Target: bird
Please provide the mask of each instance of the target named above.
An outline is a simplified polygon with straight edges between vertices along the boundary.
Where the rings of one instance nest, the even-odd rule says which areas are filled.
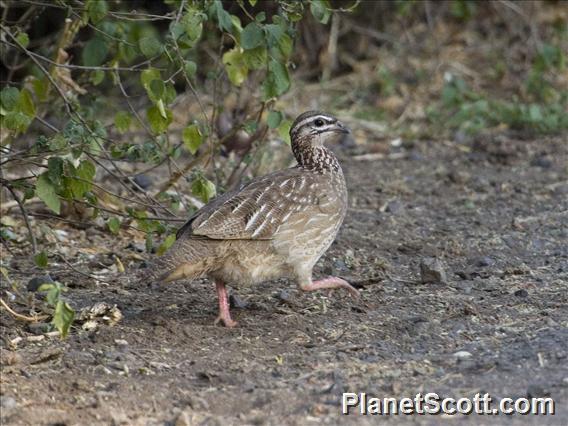
[[[340,277],[330,277],[314,281],[312,275],[313,267],[334,241],[347,212],[348,198],[346,183],[339,161],[326,144],[340,139],[350,131],[344,124],[332,115],[317,111],[307,111],[297,117],[290,128],[291,149],[297,162],[295,166],[255,178],[237,188],[215,198],[196,212],[177,232],[175,242],[163,256],[157,258],[151,270],[152,277],[162,283],[185,279],[208,278],[214,282],[218,298],[219,312],[215,324],[221,322],[227,327],[235,327],[238,323],[231,317],[226,285],[237,287],[261,283],[278,278],[294,279],[302,291],[343,288],[356,297],[360,292]]]

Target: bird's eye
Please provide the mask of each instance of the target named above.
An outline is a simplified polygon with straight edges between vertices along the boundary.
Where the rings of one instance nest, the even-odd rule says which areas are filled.
[[[324,122],[322,119],[316,119],[314,123],[316,127],[320,127],[324,126],[325,123]]]

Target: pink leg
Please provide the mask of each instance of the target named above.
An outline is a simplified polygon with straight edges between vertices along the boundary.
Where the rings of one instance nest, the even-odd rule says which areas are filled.
[[[237,322],[233,320],[230,315],[228,298],[227,291],[225,285],[222,281],[216,281],[215,284],[218,297],[219,309],[219,315],[214,323],[216,324],[221,321],[223,322],[225,326],[231,328],[236,326]]]
[[[336,277],[330,277],[323,279],[319,280],[306,284],[301,285],[301,289],[305,291],[313,291],[323,289],[328,289],[343,288],[347,290],[355,297],[359,297],[359,291],[352,286],[346,281],[340,278]]]

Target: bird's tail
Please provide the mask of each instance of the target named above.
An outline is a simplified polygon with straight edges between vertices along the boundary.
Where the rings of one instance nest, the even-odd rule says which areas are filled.
[[[141,274],[140,281],[148,283],[164,282],[169,282],[181,279],[195,279],[204,276],[209,270],[211,246],[207,242],[193,239],[181,239],[176,241],[164,255],[155,258],[145,272]]]

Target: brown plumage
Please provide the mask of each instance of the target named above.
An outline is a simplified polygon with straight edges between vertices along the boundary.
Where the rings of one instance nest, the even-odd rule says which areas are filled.
[[[254,179],[237,189],[218,197],[194,214],[178,232],[176,241],[165,256],[159,258],[153,268],[152,277],[164,282],[209,276],[216,284],[220,310],[219,319],[231,327],[237,324],[230,318],[225,283],[237,286],[253,284],[281,277],[295,278],[302,290],[308,291],[326,288],[345,288],[357,296],[357,291],[344,280],[334,277],[312,282],[312,268],[333,241],[345,216],[347,207],[347,192],[343,173],[335,155],[322,144],[349,131],[336,118],[320,112],[310,111],[299,116],[292,125],[290,132],[292,149],[297,161],[297,166]]]

